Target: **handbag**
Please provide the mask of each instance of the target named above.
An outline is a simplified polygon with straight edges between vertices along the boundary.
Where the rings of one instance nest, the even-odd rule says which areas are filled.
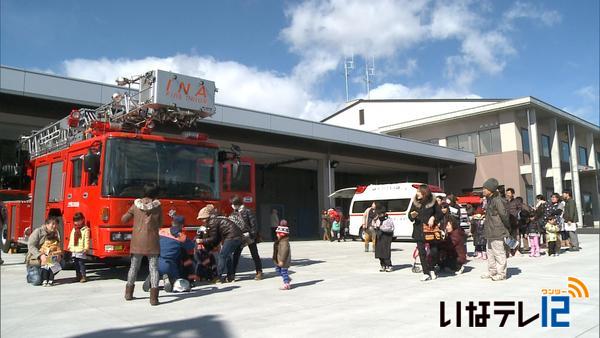
[[[434,224],[433,226],[429,226],[428,224],[423,224],[423,228],[424,240],[427,241],[438,241],[442,239],[442,234],[440,229],[438,225]]]

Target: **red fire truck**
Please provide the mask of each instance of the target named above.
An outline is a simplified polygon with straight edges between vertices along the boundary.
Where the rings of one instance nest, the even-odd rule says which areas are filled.
[[[225,212],[229,204],[227,199],[238,193],[250,207],[255,208],[254,163],[250,158],[240,158],[240,149],[232,145],[232,150],[222,151],[203,134],[184,131],[181,136],[163,136],[151,134],[155,123],[171,123],[183,128],[192,126],[200,120],[214,114],[214,82],[159,70],[155,70],[130,79],[120,78],[117,83],[130,86],[125,92],[114,94],[112,102],[96,109],[73,110],[70,115],[22,139],[22,145],[30,152],[26,172],[31,179],[29,200],[5,202],[8,218],[2,232],[4,250],[26,244],[29,234],[44,223],[45,218],[52,215],[61,217],[59,229],[65,251],[73,224],[72,219],[75,212],[83,212],[91,230],[91,256],[99,258],[128,256],[132,225],[121,223],[120,218],[141,194],[144,184],[156,183],[164,214],[165,226],[169,226],[172,214],[185,216],[185,229],[191,237],[200,225],[196,218],[198,210],[210,202]],[[131,84],[140,86],[132,96]]]

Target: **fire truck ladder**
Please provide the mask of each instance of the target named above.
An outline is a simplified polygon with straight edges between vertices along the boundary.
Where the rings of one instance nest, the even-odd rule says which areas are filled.
[[[91,135],[90,130],[97,130],[103,131],[112,130],[118,130],[134,132],[139,132],[146,128],[153,128],[153,121],[162,122],[172,122],[181,127],[194,125],[197,121],[214,114],[214,82],[186,77],[189,81],[198,81],[202,86],[206,83],[212,86],[213,91],[212,100],[208,106],[194,107],[178,107],[176,103],[168,101],[163,97],[159,97],[156,93],[164,90],[157,81],[158,75],[170,81],[186,78],[185,76],[157,70],[148,72],[130,79],[120,77],[116,82],[121,86],[129,85],[129,90],[123,93],[114,93],[111,102],[95,109],[83,108],[72,111],[70,115],[39,130],[35,131],[30,135],[21,137],[21,145],[28,150],[32,159],[54,151],[66,148],[72,143],[85,139]],[[132,95],[131,84],[139,85],[139,90]]]

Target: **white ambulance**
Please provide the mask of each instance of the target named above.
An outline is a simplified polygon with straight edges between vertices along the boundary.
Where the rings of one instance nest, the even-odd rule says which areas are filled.
[[[386,207],[388,216],[392,218],[395,224],[394,237],[400,239],[411,239],[413,224],[408,218],[408,212],[412,204],[412,200],[416,193],[421,183],[397,183],[393,184],[388,184],[361,186],[338,190],[329,196],[333,198],[352,198],[350,206],[350,215],[349,234],[363,239],[363,231],[362,227],[364,211],[371,206],[373,202],[377,202]],[[446,196],[438,186],[428,185],[434,197],[439,196]]]

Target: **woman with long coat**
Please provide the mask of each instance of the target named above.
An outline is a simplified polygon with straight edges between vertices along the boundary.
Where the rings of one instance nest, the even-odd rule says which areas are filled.
[[[388,217],[385,207],[377,204],[376,209],[377,216],[373,221],[373,227],[375,230],[376,235],[375,254],[375,258],[379,259],[380,263],[380,272],[392,272],[391,251],[391,245],[393,238],[394,228],[394,224],[391,218]]]
[[[425,239],[422,226],[427,225],[431,227],[440,223],[442,216],[441,209],[433,197],[428,185],[422,184],[417,190],[416,194],[412,201],[412,205],[408,217],[413,223],[413,227],[412,238],[416,241],[420,259],[422,266],[424,275],[420,281],[426,281],[436,279],[437,277],[434,270],[434,266],[437,261],[438,252],[436,243],[429,242],[430,247],[431,265],[427,259],[427,255],[425,247]]]

